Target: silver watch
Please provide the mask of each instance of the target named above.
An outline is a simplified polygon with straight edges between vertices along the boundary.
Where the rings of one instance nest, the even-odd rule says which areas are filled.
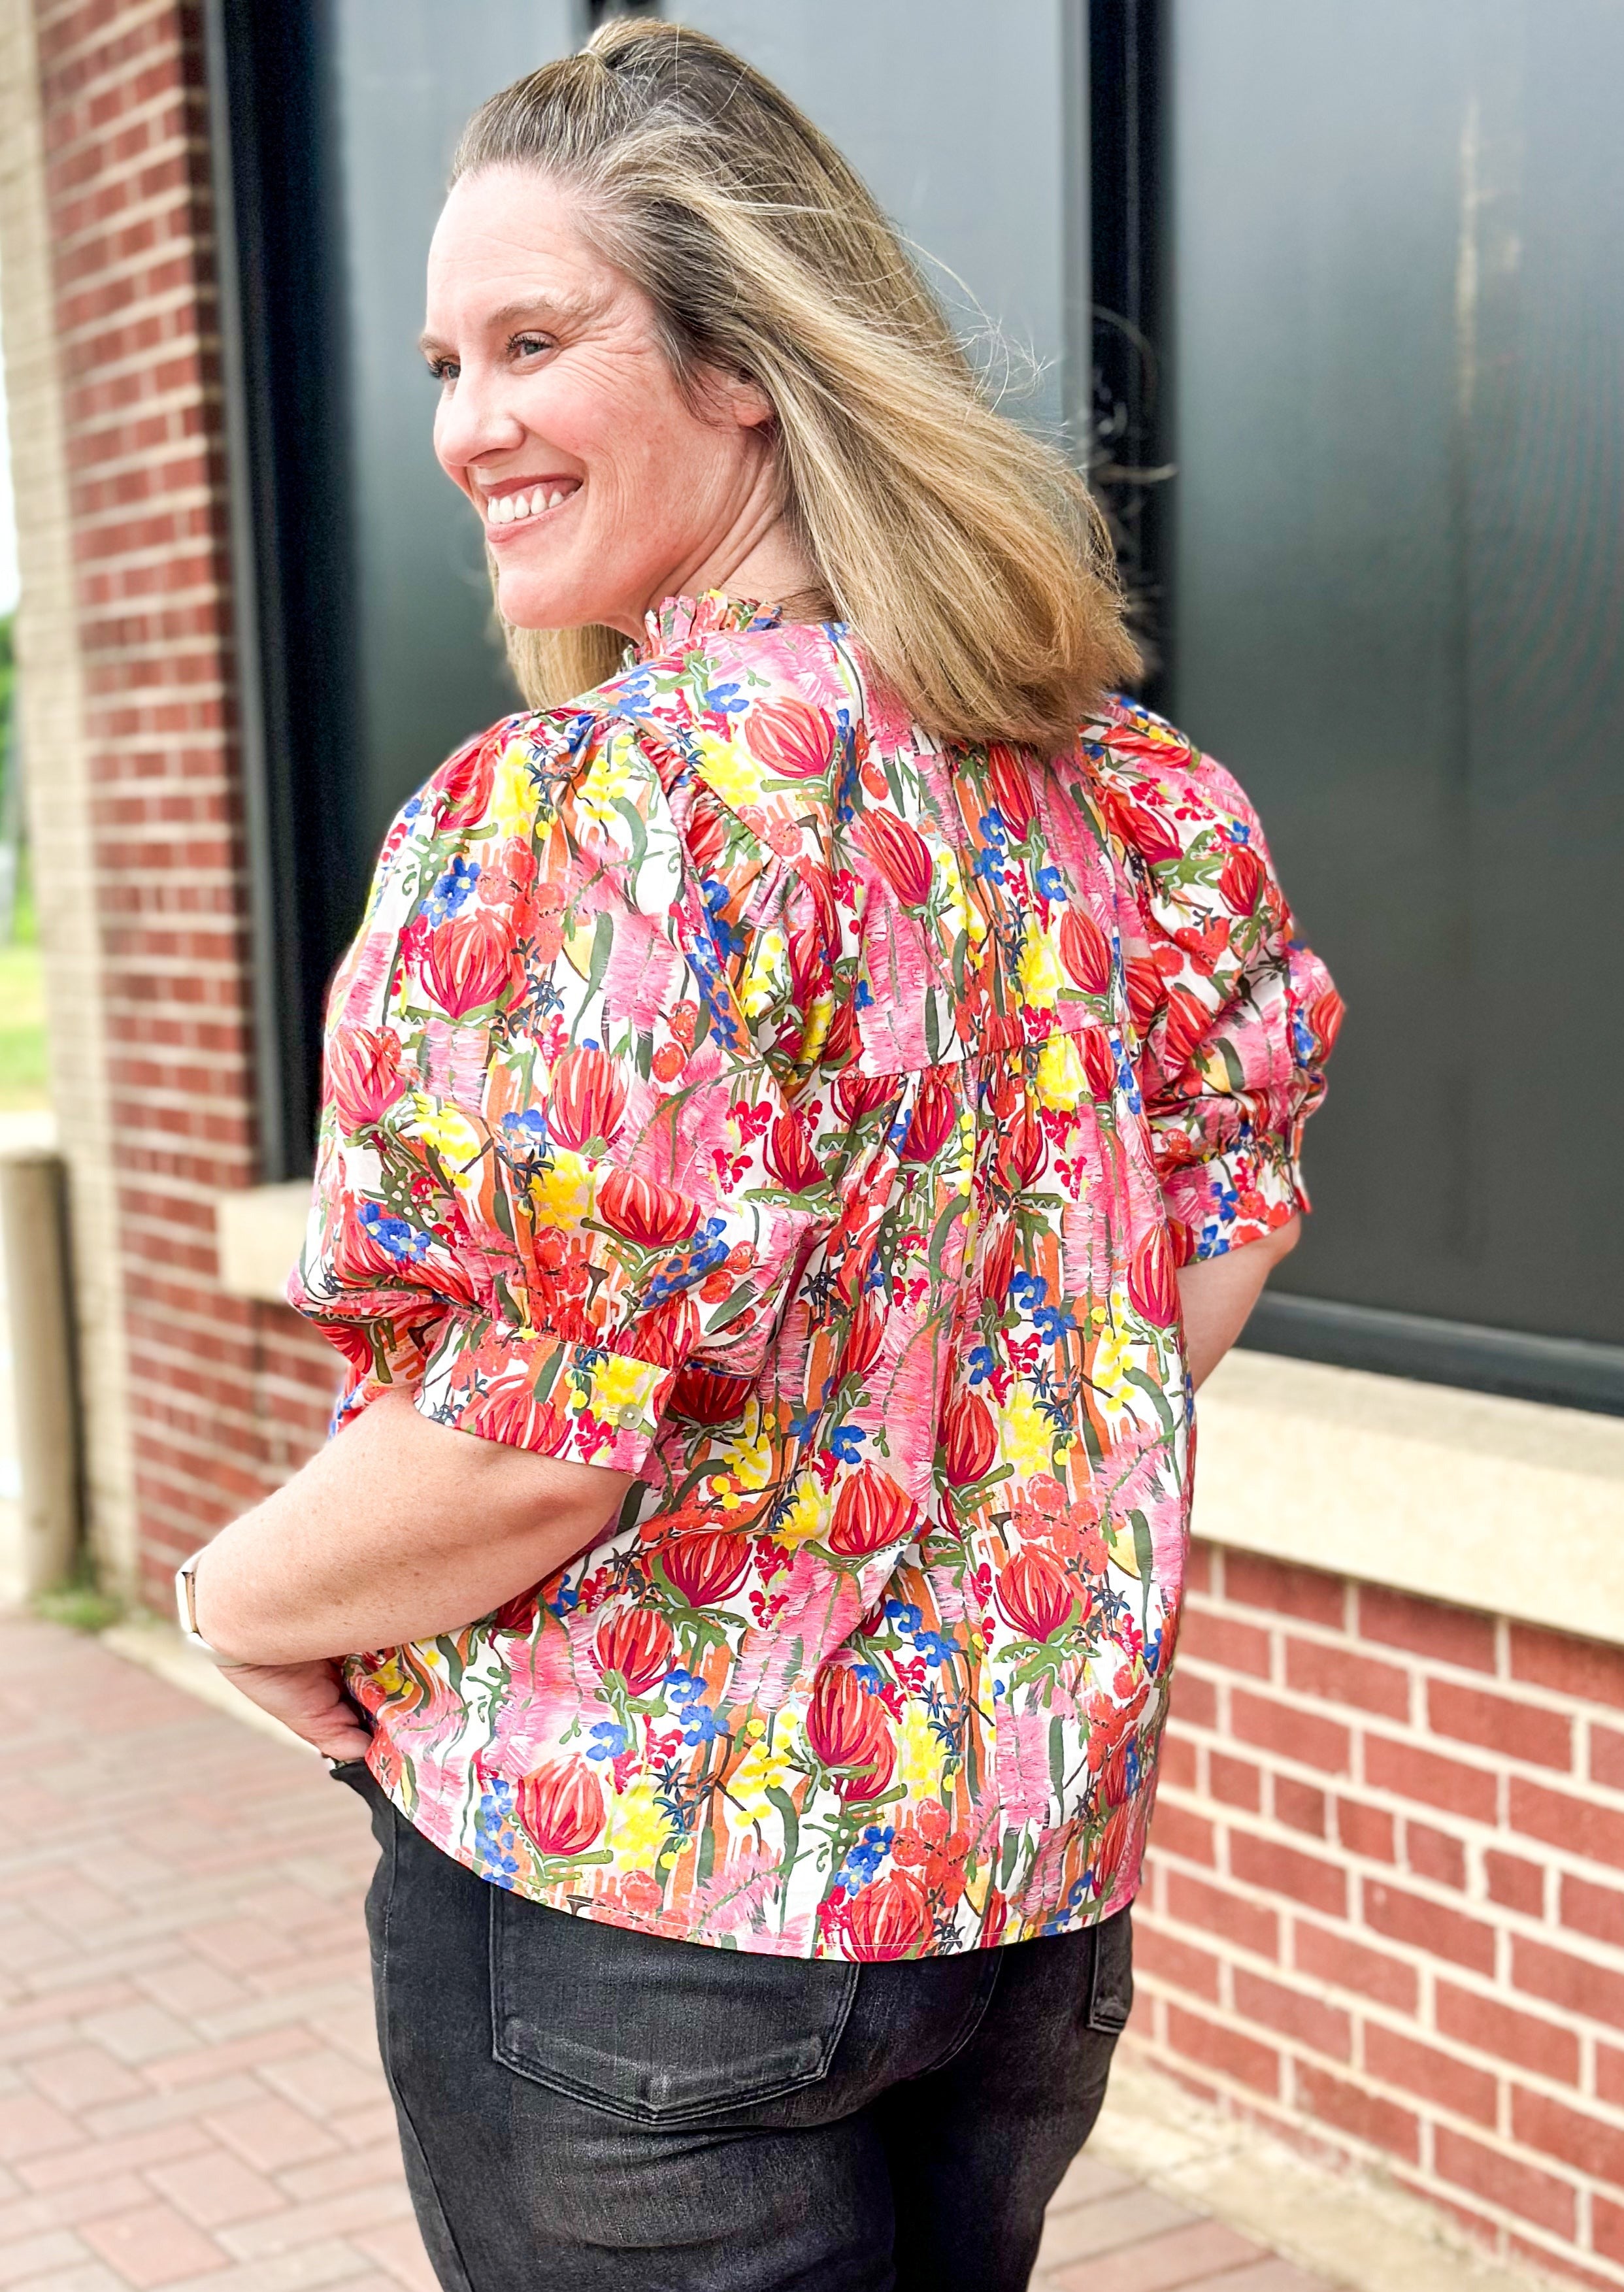
[[[197,1623],[195,1573],[206,1546],[182,1562],[176,1572],[174,1581],[178,1618],[181,1631],[184,1640],[220,1668],[227,1669],[245,1667],[238,1660],[222,1655],[202,1635]]]

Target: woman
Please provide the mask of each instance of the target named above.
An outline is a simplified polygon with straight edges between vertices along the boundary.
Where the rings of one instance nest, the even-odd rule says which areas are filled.
[[[712,42],[626,20],[486,105],[468,128],[431,258],[425,352],[440,383],[438,456],[482,518],[529,712],[472,742],[406,808],[387,839],[365,925],[333,989],[317,1206],[295,1296],[351,1364],[340,1438],[190,1570],[194,1619],[237,1678],[369,1792],[384,1856],[370,1902],[382,2038],[424,2237],[447,2287],[1017,2287],[1027,2282],[1047,2199],[1093,2123],[1130,1995],[1128,1930],[1167,1699],[1187,1521],[1190,1392],[1222,1355],[1298,1223],[1297,1146],[1338,1006],[1292,929],[1254,817],[1234,783],[1152,715],[1102,696],[1135,666],[1094,512],[1060,459],[994,415],[894,237],[839,157],[775,90]]]

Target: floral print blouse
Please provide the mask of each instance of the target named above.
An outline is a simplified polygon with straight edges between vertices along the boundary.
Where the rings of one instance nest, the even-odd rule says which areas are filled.
[[[624,672],[572,706],[510,718],[450,759],[390,830],[363,927],[332,989],[316,1205],[292,1295],[350,1364],[341,1421],[397,1380],[443,1425],[636,1475],[617,1523],[555,1576],[454,1635],[352,1658],[349,1685],[375,1719],[372,1771],[414,1825],[484,1878],[562,1909],[658,1934],[762,1952],[870,1959],[952,1953],[1088,1925],[1127,1903],[1137,1884],[1168,1697],[1187,1531],[1192,1426],[1175,1268],[1262,1237],[1304,1205],[1297,1151],[1341,1007],[1323,968],[1297,940],[1254,813],[1232,779],[1148,711],[1115,702],[1051,765],[1014,747],[942,749],[869,681],[856,638],[710,595],[668,602]]]

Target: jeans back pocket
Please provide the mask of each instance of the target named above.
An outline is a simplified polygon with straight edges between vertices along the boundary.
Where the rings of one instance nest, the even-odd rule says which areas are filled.
[[[493,2052],[503,2065],[559,2093],[644,2124],[675,2125],[771,2100],[817,2082],[828,2073],[853,2000],[860,1969],[856,1964],[783,1958],[653,1937],[572,1916],[492,1887],[489,1936]]]
[[[1121,2033],[1130,2015],[1134,1998],[1131,1909],[1126,1909],[1111,1916],[1094,1929],[1094,1948],[1090,1973],[1087,2025],[1091,2030],[1113,2036]]]

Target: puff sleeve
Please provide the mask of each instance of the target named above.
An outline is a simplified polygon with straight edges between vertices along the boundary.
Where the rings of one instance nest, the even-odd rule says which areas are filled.
[[[1139,1043],[1138,1075],[1154,1157],[1179,1262],[1209,1258],[1261,1238],[1309,1205],[1299,1166],[1303,1126],[1325,1094],[1322,1067],[1341,1021],[1342,1006],[1324,964],[1298,939],[1256,812],[1232,776],[1145,712],[1134,710],[1105,738],[1103,776],[1107,811],[1124,848],[1135,896],[1122,932],[1128,1002]]]
[[[454,1428],[562,1457],[638,1472],[684,1371],[749,1376],[760,1364],[789,1281],[825,1212],[823,1173],[734,992],[742,942],[725,886],[703,876],[689,848],[673,763],[627,720],[585,710],[512,720],[451,760],[391,830],[364,928],[335,982],[329,1008],[316,1206],[290,1297],[342,1350],[352,1371],[340,1420],[393,1382],[408,1382],[423,1413]],[[737,829],[730,859],[759,903],[778,859]]]

